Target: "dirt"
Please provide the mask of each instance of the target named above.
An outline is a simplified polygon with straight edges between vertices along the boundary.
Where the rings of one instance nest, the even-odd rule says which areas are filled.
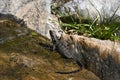
[[[57,52],[52,50],[52,43],[46,38],[36,33],[36,32],[26,28],[25,26],[21,26],[18,24],[9,20],[0,20],[0,80],[100,80],[99,78],[95,76],[92,72],[89,71],[84,69],[76,73],[70,74],[59,74],[55,72],[60,71],[69,71],[76,70],[80,68],[75,62],[69,59],[65,59],[60,56]]]

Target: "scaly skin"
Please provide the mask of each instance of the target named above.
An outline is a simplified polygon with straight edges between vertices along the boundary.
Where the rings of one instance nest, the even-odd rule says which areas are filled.
[[[93,38],[88,38],[83,36],[73,35],[64,34],[64,32],[61,36],[60,39],[58,39],[56,33],[54,31],[50,31],[50,36],[51,34],[52,41],[55,46],[55,48],[59,53],[61,55],[67,58],[70,58],[77,62],[79,66],[87,69],[91,71],[97,75],[97,76],[101,78],[101,80],[120,80],[120,45],[119,43],[108,40],[101,40]]]

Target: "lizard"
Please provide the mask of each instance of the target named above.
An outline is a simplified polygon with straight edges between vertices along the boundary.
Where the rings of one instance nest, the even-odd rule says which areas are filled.
[[[87,37],[76,35],[71,35],[63,33],[62,33],[60,37],[58,39],[56,32],[52,30],[49,30],[52,41],[54,45],[55,50],[59,52],[59,54],[69,59],[73,59],[80,67],[87,69],[93,72],[94,73],[103,80],[113,80],[115,78],[116,80],[120,80],[120,49],[120,44],[118,42],[114,42],[109,40],[102,40],[94,38]]]
[[[81,55],[79,56],[77,56],[79,52],[78,51],[77,49],[73,50],[72,47],[73,49],[76,45],[75,46],[76,42],[75,44],[73,40],[72,42],[73,38],[68,36],[68,37],[66,35],[66,38],[69,38],[70,39],[66,41],[65,38],[61,37],[59,37],[57,36],[55,31],[51,30],[49,32],[52,40],[53,46],[53,50],[55,50],[59,52],[59,53],[63,58],[72,59],[77,62],[77,64],[81,65],[79,66],[83,68],[83,65],[80,60],[82,60],[78,57],[81,57]],[[80,71],[80,69],[76,70],[68,72],[61,72],[59,71],[55,73],[64,74],[68,74],[75,73]],[[64,34],[61,30],[60,32],[61,36]],[[76,55],[74,55],[75,52]],[[77,59],[79,58],[79,60]]]

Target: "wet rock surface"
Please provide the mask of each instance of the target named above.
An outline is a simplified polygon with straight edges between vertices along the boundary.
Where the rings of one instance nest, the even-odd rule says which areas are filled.
[[[6,20],[0,23],[0,38],[5,40],[4,41],[4,42],[0,44],[0,80],[101,80],[89,71],[85,70],[85,69],[76,73],[70,74],[58,74],[54,72],[61,71],[65,71],[67,72],[79,69],[80,68],[75,62],[71,60],[63,59],[56,51],[52,51],[52,46],[51,41],[46,38],[40,35],[35,32],[17,24],[13,22]],[[10,37],[15,37],[11,39],[9,39],[7,38]],[[18,34],[21,34],[19,37]],[[24,36],[23,34],[24,32]]]
[[[9,20],[0,20],[0,44],[2,44],[7,41],[10,41],[16,38],[21,36],[26,35],[28,34],[28,30],[24,27],[21,28],[21,25],[16,23]],[[9,34],[7,33],[5,32],[9,32]],[[3,27],[6,26],[6,28]],[[13,30],[10,29],[14,28],[13,29]],[[16,26],[17,24],[17,28]],[[19,29],[18,30],[18,28],[19,28]]]

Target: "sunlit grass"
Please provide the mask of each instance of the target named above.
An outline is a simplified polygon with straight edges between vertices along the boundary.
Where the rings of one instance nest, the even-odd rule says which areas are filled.
[[[75,34],[84,35],[88,37],[93,37],[104,40],[107,40],[120,41],[120,37],[118,36],[120,28],[120,22],[114,22],[116,21],[114,17],[119,7],[117,8],[111,17],[107,19],[103,17],[103,20],[99,20],[99,21],[97,20],[102,18],[99,18],[103,16],[99,13],[99,14],[96,18],[95,20],[91,21],[89,16],[89,12],[87,18],[88,19],[85,19],[81,16],[79,11],[76,10],[75,14],[71,14],[67,9],[65,6],[66,13],[67,15],[60,13],[60,11],[54,8],[54,12],[59,16],[59,22],[62,28],[66,33]]]

